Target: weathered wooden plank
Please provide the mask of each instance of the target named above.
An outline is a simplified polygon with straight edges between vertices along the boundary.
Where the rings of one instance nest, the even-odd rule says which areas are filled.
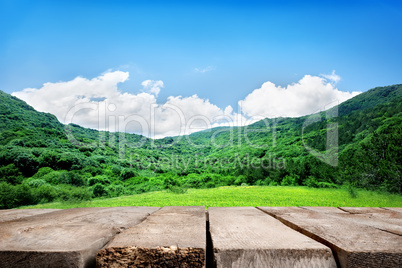
[[[365,207],[341,207],[342,210],[348,213],[343,215],[345,219],[375,227],[381,230],[387,231],[402,236],[402,213],[375,207],[371,208]]]
[[[97,255],[97,267],[205,267],[206,243],[206,220],[204,207],[164,207],[153,214],[141,223],[126,230],[113,238]]]
[[[394,211],[401,213],[402,213],[402,207],[384,207],[383,209]]]
[[[296,213],[301,213],[303,210],[300,209],[300,207],[269,207],[271,211],[275,211],[275,213],[280,215],[281,214],[288,214],[293,212]],[[306,211],[306,213],[309,213],[309,211]]]
[[[159,208],[143,207],[117,207],[115,208],[80,208],[64,210],[23,218],[13,221],[7,221],[0,224],[0,267],[87,267],[95,265],[95,258],[97,251],[103,247],[115,234],[144,220],[150,214]]]
[[[393,219],[398,220],[398,223],[401,224],[402,218],[402,213],[401,213],[396,210],[392,210],[383,208],[373,207],[340,207],[343,211],[347,212],[350,214],[359,215],[363,215],[371,217],[375,217],[383,219]]]
[[[11,209],[9,210],[0,210],[0,222],[10,221],[13,220],[17,220],[21,218],[38,215],[52,212],[60,210],[58,209]]]
[[[402,236],[393,234],[354,220],[347,219],[347,214],[340,214],[318,213],[307,209],[299,208],[299,214],[294,207],[287,212],[287,208],[281,208],[279,214],[277,208],[263,207],[260,209],[275,217],[294,229],[330,247],[335,253],[338,262],[341,267],[402,267]]]
[[[279,221],[257,209],[249,207],[237,208],[220,208],[214,207],[209,209],[209,222],[214,254],[217,267],[325,267],[337,267],[330,249],[308,237],[297,232],[286,226]]]
[[[384,209],[386,208],[370,207],[342,207],[338,208],[350,214],[362,214],[383,218],[396,218],[401,220],[402,219],[402,215],[401,213],[394,210]]]
[[[338,214],[349,214],[349,213],[342,210],[336,207],[301,207],[301,208],[313,211],[320,213]],[[295,211],[296,213],[298,212],[296,211]]]

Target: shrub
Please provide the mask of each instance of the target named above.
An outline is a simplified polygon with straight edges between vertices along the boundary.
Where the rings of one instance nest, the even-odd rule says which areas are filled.
[[[125,187],[122,185],[110,185],[107,189],[107,191],[111,197],[117,197],[125,194]]]
[[[297,186],[297,178],[294,176],[287,175],[282,179],[281,184],[283,186]]]
[[[357,192],[355,188],[351,186],[347,188],[348,192],[352,198],[356,198],[357,196]]]
[[[58,162],[60,158],[60,154],[54,151],[48,150],[46,151],[44,151],[39,158],[39,163],[41,167],[50,167],[54,169],[57,169],[57,162]]]
[[[70,171],[72,172],[68,172],[68,176],[69,176],[71,181],[70,184],[77,186],[86,186],[86,179],[82,177],[79,173],[75,171]]]
[[[25,153],[21,153],[14,159],[14,163],[17,168],[27,177],[31,176],[37,172],[39,164],[35,157],[31,154]]]
[[[60,178],[63,173],[67,171],[52,171],[42,177],[46,182],[53,184],[59,184]]]
[[[164,174],[163,179],[163,181],[164,189],[168,189],[172,186],[176,186],[181,187],[181,185],[180,181],[179,181],[177,176],[173,174]]]
[[[157,177],[158,178],[152,177],[151,177],[148,182],[149,184],[150,189],[148,190],[153,191],[157,191],[163,189],[163,180],[161,178]]]
[[[187,176],[183,178],[183,183],[185,187],[192,188],[200,188],[204,186],[204,182],[202,177],[198,174],[191,173],[193,174],[188,174]]]
[[[45,203],[54,201],[57,198],[58,194],[56,190],[53,186],[47,185],[40,185],[40,186],[35,189],[34,188],[33,194],[35,198],[37,203]]]
[[[36,178],[40,178],[54,171],[52,168],[48,167],[41,167],[33,177]]]
[[[262,180],[257,180],[255,183],[256,186],[260,186],[264,185],[264,181]]]
[[[316,188],[318,188],[318,183],[317,179],[313,176],[309,176],[305,182],[305,185],[309,187]]]
[[[318,182],[317,185],[318,188],[338,188],[339,186],[337,184],[328,182]]]
[[[236,185],[240,185],[244,183],[248,184],[247,183],[247,181],[245,176],[243,175],[239,175],[241,176],[238,176],[234,183]]]
[[[13,185],[21,183],[23,180],[23,176],[22,174],[17,167],[16,168],[14,164],[9,164],[9,165],[1,167],[0,168],[0,181],[2,181],[13,184]]]
[[[3,181],[0,185],[0,209],[8,209],[24,205],[36,204],[34,195],[33,195],[32,190],[28,185],[22,184],[14,186]]]
[[[270,177],[266,177],[264,180],[262,185],[270,185],[270,184],[272,181]]]
[[[84,186],[86,185],[86,181],[84,178],[83,179],[79,173],[72,171],[70,172],[63,172],[58,179],[58,184],[69,184],[77,186]]]
[[[316,188],[336,188],[340,187],[336,184],[331,182],[323,182],[319,181],[313,176],[309,176],[305,182],[305,185],[309,187]]]
[[[271,181],[269,184],[269,186],[278,186],[278,183],[275,181]]]
[[[220,185],[222,186],[226,186],[233,185],[235,181],[236,177],[232,176],[224,176],[223,178],[222,176],[222,181]]]
[[[54,188],[57,190],[57,199],[61,200],[62,201],[73,201],[71,202],[85,200],[90,200],[92,196],[92,194],[88,189],[88,188],[72,186],[73,185],[59,185]]]
[[[14,190],[14,186],[5,182],[0,182],[0,193],[1,191],[0,200],[0,209],[7,209],[15,207],[14,200],[15,191]]]
[[[84,160],[79,157],[78,155],[68,152],[64,153],[62,153],[58,161],[57,162],[57,166],[61,169],[68,170],[72,170],[72,167],[74,167],[74,169],[82,169],[83,167]]]
[[[135,177],[136,175],[133,169],[128,168],[124,168],[121,172],[120,177],[121,180],[126,180],[130,178]]]
[[[347,182],[345,183],[344,183],[343,187],[346,188],[347,191],[352,198],[357,198],[358,194],[356,189],[351,183]]]
[[[94,177],[90,178],[88,180],[88,186],[92,186],[96,184],[103,184],[105,183],[103,178],[99,176]]]
[[[209,181],[204,185],[208,188],[214,188],[216,186],[214,181]]]
[[[29,179],[25,182],[30,186],[36,188],[47,184],[48,183],[44,180],[42,179]]]
[[[170,185],[168,188],[168,191],[172,193],[179,194],[183,194],[187,192],[187,188],[182,187],[174,185]]]
[[[120,175],[122,167],[121,169],[121,166],[117,165],[113,165],[111,171],[112,169],[112,173],[118,176]]]
[[[104,185],[103,185],[99,183],[97,183],[93,188],[93,194],[95,197],[99,197],[108,195],[108,192]]]
[[[81,170],[85,173],[89,173],[93,176],[101,175],[103,173],[103,169],[101,167],[97,167],[89,165],[86,166]]]

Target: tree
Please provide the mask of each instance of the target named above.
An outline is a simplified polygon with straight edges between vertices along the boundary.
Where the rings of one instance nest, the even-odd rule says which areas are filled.
[[[96,197],[106,196],[108,193],[104,185],[103,185],[99,183],[95,184],[95,185],[93,189],[93,195]]]
[[[35,174],[38,170],[39,164],[35,157],[31,154],[30,154],[23,152],[16,157],[14,161],[15,166],[26,176],[29,177]]]

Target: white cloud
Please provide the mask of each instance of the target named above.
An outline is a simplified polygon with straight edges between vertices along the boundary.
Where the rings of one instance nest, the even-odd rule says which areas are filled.
[[[332,81],[333,84],[337,84],[341,79],[340,76],[335,74],[335,70],[333,70],[331,74],[328,75],[324,74],[319,75],[327,79],[328,80]]]
[[[211,103],[206,99],[202,99],[195,95],[189,97],[175,96],[169,97],[165,103],[158,104],[156,97],[164,86],[162,81],[145,80],[142,84],[144,92],[133,94],[119,91],[117,85],[122,82],[127,81],[130,73],[118,71],[113,72],[109,71],[101,76],[91,79],[79,77],[67,82],[47,83],[40,89],[29,88],[18,92],[14,92],[13,95],[25,101],[39,111],[52,113],[63,123],[73,123],[100,130],[117,131],[135,133],[158,138],[183,134],[187,134],[214,126],[225,125],[235,125],[234,119],[238,116],[227,109],[223,110]]]
[[[333,72],[327,79],[321,77],[306,75],[298,82],[285,87],[277,86],[271,82],[264,83],[259,89],[256,89],[243,100],[238,102],[244,114],[250,117],[258,116],[271,118],[278,117],[296,117],[314,113],[331,107],[359,94],[361,92],[343,92],[335,88],[333,82],[341,79]]]
[[[162,87],[163,89],[164,85],[163,81],[159,80],[158,81],[150,80],[146,80],[141,83],[141,84],[144,88],[143,90],[146,92],[148,92],[155,95],[157,97],[161,89]]]
[[[188,97],[176,96],[169,96],[165,103],[157,103],[157,96],[164,85],[162,81],[146,80],[142,82],[143,92],[136,94],[121,92],[118,88],[118,84],[127,81],[130,73],[119,71],[109,71],[97,77],[92,79],[78,77],[68,82],[46,83],[39,89],[29,88],[18,92],[14,92],[13,95],[25,101],[39,111],[52,113],[63,123],[73,123],[94,129],[135,133],[157,138],[187,134],[213,127],[246,125],[266,117],[291,116],[300,116],[316,112],[334,101],[342,102],[358,94],[359,92],[348,93],[337,90],[331,82],[322,77],[306,75],[298,82],[284,88],[277,86],[270,82],[264,83],[261,88],[255,90],[239,103],[243,113],[236,113],[232,107],[228,106],[222,109],[207,100],[194,95]]]
[[[215,67],[211,66],[209,66],[205,68],[194,68],[194,71],[200,73],[204,73],[209,72],[215,70]]]
[[[13,95],[25,101],[39,111],[53,113],[60,121],[64,122],[67,111],[75,105],[79,103],[86,103],[91,102],[91,99],[98,98],[105,98],[105,100],[115,99],[119,97],[120,93],[117,88],[117,84],[127,81],[130,74],[127,72],[116,71],[114,72],[109,72],[90,80],[85,78],[79,77],[67,82],[45,83],[41,89],[29,88],[18,92],[14,92]]]

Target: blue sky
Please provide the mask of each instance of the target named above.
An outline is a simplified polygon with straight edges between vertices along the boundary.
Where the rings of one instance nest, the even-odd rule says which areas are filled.
[[[129,72],[129,79],[119,85],[119,90],[134,94],[141,93],[143,80],[162,80],[164,86],[156,100],[163,104],[170,95],[188,97],[195,94],[223,109],[229,105],[235,108],[239,100],[243,100],[255,89],[261,88],[263,83],[268,81],[283,87],[301,80],[305,75],[318,76],[335,72],[340,78],[335,87],[341,91],[365,91],[374,87],[402,83],[402,1],[235,1],[40,1],[0,0],[0,89],[8,93],[20,91],[26,88],[41,88],[44,83],[51,82],[70,81],[79,76],[89,79],[95,78],[109,71]]]

